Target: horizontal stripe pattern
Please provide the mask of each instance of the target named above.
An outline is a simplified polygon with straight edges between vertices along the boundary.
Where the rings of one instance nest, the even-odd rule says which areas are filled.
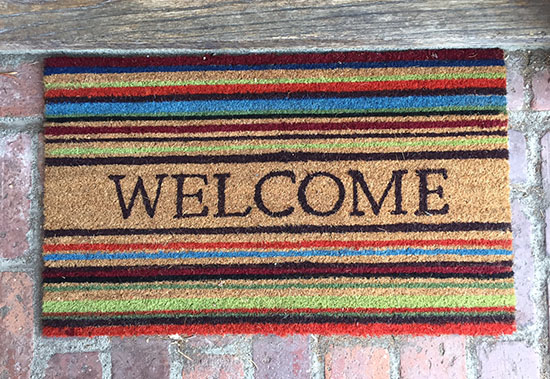
[[[99,198],[94,194],[108,191],[98,179],[111,173],[180,169],[182,173],[231,168],[253,175],[257,167],[277,167],[281,170],[349,167],[383,167],[387,164],[462,167],[465,173],[486,164],[496,170],[479,179],[487,186],[503,189],[501,168],[508,158],[505,68],[501,49],[463,49],[374,52],[350,52],[142,57],[53,57],[45,59],[45,208],[42,325],[46,336],[134,335],[139,334],[300,333],[365,335],[398,334],[445,334],[496,335],[515,331],[511,230],[510,218],[490,217],[491,208],[480,210],[480,215],[421,217],[410,223],[399,218],[371,219],[335,218],[319,219],[307,214],[299,222],[271,219],[253,224],[239,224],[235,217],[224,224],[184,220],[181,225],[164,224],[145,214],[141,224],[112,222],[120,214],[87,214]],[[482,196],[475,178],[469,178],[471,197]],[[55,182],[66,183],[67,195],[51,193]],[[491,206],[508,209],[507,194],[502,194],[502,202]],[[77,209],[72,200],[76,195],[85,198]],[[393,202],[394,187],[387,194],[386,204]],[[85,191],[76,185],[80,180],[87,183]]]

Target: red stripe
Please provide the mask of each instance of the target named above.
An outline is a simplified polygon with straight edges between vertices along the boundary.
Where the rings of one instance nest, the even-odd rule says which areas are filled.
[[[204,243],[198,242],[156,243],[112,244],[43,244],[43,252],[75,251],[131,251],[147,249],[153,250],[166,249],[173,250],[196,249],[202,250],[237,249],[290,249],[303,247],[308,248],[350,248],[359,249],[367,247],[376,247],[380,248],[384,247],[407,246],[411,247],[436,246],[477,246],[496,247],[512,249],[512,239],[497,240],[479,239],[466,240],[460,239],[446,239],[444,240],[406,240],[356,241],[318,240],[294,242],[287,241],[273,242],[268,241],[260,242],[208,242]]]
[[[196,125],[168,126],[131,126],[121,127],[101,126],[79,127],[57,126],[46,126],[45,135],[61,135],[72,134],[76,135],[89,134],[99,134],[134,133],[138,134],[155,133],[184,134],[193,133],[231,132],[254,131],[299,131],[322,130],[354,130],[387,129],[420,129],[478,127],[485,128],[498,127],[506,127],[507,120],[465,120],[461,121],[406,122],[346,122],[334,123],[330,122],[322,123],[289,123],[285,122],[277,123],[249,124],[218,124]]]
[[[505,79],[459,79],[457,80],[425,80],[403,81],[360,82],[344,83],[339,82],[327,83],[267,84],[263,85],[251,84],[219,85],[162,86],[156,87],[111,87],[68,89],[51,89],[45,92],[45,98],[64,97],[89,97],[140,96],[192,94],[237,94],[283,92],[351,92],[393,90],[438,89],[471,88],[481,87],[494,88],[505,88],[506,84]]]
[[[382,313],[403,313],[426,312],[434,312],[438,313],[453,312],[515,312],[514,307],[449,307],[426,307],[424,308],[386,308],[382,309],[378,308],[328,308],[324,309],[304,308],[291,309],[283,308],[259,308],[245,309],[241,308],[225,309],[184,310],[168,310],[146,311],[116,312],[51,312],[43,313],[44,316],[63,316],[67,317],[82,316],[116,316],[135,315],[178,314],[190,314],[229,313],[252,313],[259,314],[282,313],[320,313],[324,312],[335,313],[350,313],[354,312],[359,313],[377,314]]]
[[[464,60],[503,59],[503,51],[499,49],[447,49],[445,50],[418,50],[383,52],[345,52],[284,54],[272,53],[237,55],[220,55],[206,54],[190,56],[182,56],[150,57],[143,56],[133,57],[55,57],[47,58],[44,63],[44,67],[91,67],[95,66],[124,67],[164,66],[179,65],[250,65],[273,64],[306,64],[344,62],[376,62],[417,60],[424,61],[449,60]]]
[[[93,267],[82,267],[77,269],[63,268],[47,268],[43,273],[43,278],[54,278],[61,277],[65,278],[82,277],[110,278],[115,277],[153,277],[170,275],[183,276],[206,275],[278,275],[301,274],[340,274],[344,268],[337,264],[329,266],[291,266],[287,267],[247,265],[237,266],[220,266],[206,267],[193,265],[189,266],[161,267],[136,267],[121,269],[97,270]],[[389,266],[373,266],[369,265],[345,266],[345,272],[351,274],[391,274],[442,273],[465,274],[490,274],[510,272],[512,267],[496,264],[488,266],[480,264],[462,265],[458,262],[453,262],[452,265],[441,264],[430,266],[413,266],[406,264],[393,264]]]
[[[435,324],[390,324],[380,323],[358,324],[317,323],[313,324],[252,324],[248,323],[234,324],[186,325],[169,325],[117,326],[91,327],[43,327],[43,335],[51,337],[60,336],[96,336],[105,335],[120,336],[182,334],[187,335],[195,334],[208,335],[239,334],[260,334],[264,335],[273,334],[283,336],[293,334],[303,334],[336,335],[344,334],[358,336],[397,334],[422,335],[439,335],[450,334],[473,335],[494,335],[511,334],[516,331],[516,323],[457,323]]]

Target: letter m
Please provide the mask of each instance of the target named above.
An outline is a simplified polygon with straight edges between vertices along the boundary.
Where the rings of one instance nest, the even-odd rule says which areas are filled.
[[[387,196],[392,186],[394,186],[395,194],[395,209],[390,213],[395,215],[408,213],[402,209],[402,183],[403,177],[407,172],[407,170],[397,170],[392,172],[392,176],[383,193],[380,199],[377,201],[372,194],[361,172],[355,170],[351,170],[347,172],[351,177],[353,181],[353,209],[350,215],[355,216],[361,216],[365,215],[365,212],[358,209],[358,188],[359,186],[366,196],[371,206],[374,215],[378,215]]]
[[[156,175],[157,183],[156,195],[152,205],[143,183],[143,179],[139,176],[128,204],[125,202],[120,182],[126,176],[122,175],[110,175],[107,177],[115,183],[119,203],[122,213],[123,218],[126,219],[130,216],[138,193],[140,193],[146,211],[149,217],[153,218],[156,210],[163,180],[169,175],[166,174]]]

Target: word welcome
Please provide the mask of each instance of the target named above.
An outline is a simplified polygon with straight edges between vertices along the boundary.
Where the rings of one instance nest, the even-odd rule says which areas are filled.
[[[347,189],[340,178],[329,172],[320,171],[306,174],[304,178],[298,178],[292,170],[270,171],[258,180],[254,189],[253,203],[258,210],[270,217],[285,217],[295,213],[295,207],[289,206],[283,209],[270,209],[264,201],[264,193],[269,190],[269,183],[276,178],[285,179],[295,187],[294,193],[303,212],[313,216],[326,217],[341,211],[346,195],[351,191],[352,205],[349,216],[365,216],[367,209],[359,199],[366,198],[372,214],[378,215],[392,188],[394,192],[394,205],[391,215],[404,215],[408,213],[403,207],[403,177],[410,173],[406,170],[394,170],[380,197],[376,199],[362,173],[356,169],[347,171],[352,181],[352,187]],[[147,215],[154,218],[164,183],[169,176],[176,184],[175,213],[174,218],[207,217],[210,213],[210,208],[203,204],[203,188],[189,193],[185,185],[189,179],[197,179],[207,186],[211,183],[207,174],[184,174],[169,175],[164,173],[155,175],[157,184],[153,201],[145,188],[143,178],[138,177],[128,201],[125,200],[121,183],[126,175],[109,175],[108,177],[114,184],[123,219],[127,219],[131,216],[136,200],[140,196]],[[429,204],[430,197],[436,196],[443,200],[444,192],[442,185],[429,189],[428,180],[430,176],[437,175],[446,180],[448,177],[447,170],[443,168],[414,170],[417,177],[418,209],[413,213],[418,216],[448,214],[449,204],[433,209]],[[230,201],[227,192],[228,182],[231,177],[230,173],[212,174],[217,188],[217,203],[213,217],[246,217],[253,211],[252,204],[241,210],[228,210]],[[308,196],[308,189],[315,178],[323,178],[334,187],[337,198],[329,209],[316,209],[313,201]],[[184,209],[183,201],[186,197],[196,199],[198,210]]]

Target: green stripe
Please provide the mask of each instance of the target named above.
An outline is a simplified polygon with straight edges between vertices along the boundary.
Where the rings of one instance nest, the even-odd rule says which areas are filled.
[[[291,284],[226,284],[221,287],[217,283],[207,284],[153,284],[99,285],[95,284],[85,285],[76,285],[57,287],[44,285],[44,292],[90,291],[105,290],[154,290],[177,289],[227,289],[231,290],[238,289],[290,289],[295,288],[314,289],[319,288],[323,289],[338,288],[477,288],[500,289],[508,289],[513,288],[513,283],[509,282],[500,283],[498,282],[486,282],[456,283],[449,282],[439,283],[410,283],[319,283],[303,284],[299,283]]]
[[[325,83],[344,83],[367,82],[394,81],[421,80],[475,79],[500,79],[505,78],[505,73],[501,72],[493,73],[453,73],[431,74],[386,75],[374,76],[329,77],[303,78],[243,79],[194,80],[158,80],[136,81],[91,82],[61,82],[45,83],[45,89],[67,89],[120,87],[148,87],[171,86],[221,85],[256,84],[258,85],[273,84],[302,84]]]
[[[345,143],[318,143],[278,144],[263,144],[255,145],[251,144],[239,145],[203,146],[157,146],[143,147],[111,148],[83,148],[79,147],[73,148],[62,148],[47,150],[47,153],[52,156],[64,155],[113,154],[167,153],[174,152],[201,152],[247,150],[276,150],[283,149],[287,150],[306,149],[337,149],[387,147],[407,147],[430,146],[461,146],[470,145],[507,143],[507,137],[486,137],[488,138],[468,139],[438,140],[430,139],[422,139],[414,141],[377,141]]]
[[[448,307],[477,307],[500,306],[515,306],[515,295],[506,295],[498,296],[494,295],[484,296],[457,295],[441,296],[401,296],[293,296],[281,297],[239,297],[217,298],[170,298],[119,300],[91,300],[69,301],[44,301],[43,306],[43,312],[116,312],[166,310],[189,310],[249,308],[288,308],[292,309],[301,308],[348,308],[352,307],[369,308],[391,308]]]
[[[131,117],[157,117],[184,116],[189,118],[207,116],[225,116],[270,115],[283,115],[287,114],[294,115],[325,115],[357,114],[386,113],[390,114],[395,113],[401,113],[420,112],[424,113],[433,112],[464,111],[477,111],[492,110],[499,111],[504,114],[506,111],[506,106],[489,106],[485,107],[477,106],[446,106],[444,107],[399,108],[364,109],[360,111],[347,109],[319,110],[312,111],[306,110],[269,110],[261,112],[256,111],[240,112],[225,111],[211,112],[196,112],[188,113],[176,112],[170,113],[166,112],[158,113],[135,113],[129,114],[125,113],[111,114],[73,114],[75,113],[54,116],[48,115],[46,109],[46,119],[49,121],[54,121],[59,118],[72,118],[95,117],[99,116],[104,117],[133,116]]]
[[[351,316],[360,317],[368,315],[372,317],[386,318],[390,315],[401,316],[479,316],[509,315],[515,312],[498,311],[494,312],[471,312],[449,311],[443,312],[397,312],[377,313],[355,312],[318,312],[314,313],[303,312],[291,313],[293,315],[297,315],[306,317],[311,315],[330,316]],[[157,313],[153,314],[134,314],[130,313],[125,315],[110,315],[106,316],[99,313],[91,315],[82,315],[50,316],[45,313],[44,319],[52,320],[75,319],[99,319],[108,317],[110,319],[120,319],[128,317],[139,319],[145,319],[153,316],[156,318],[163,318],[174,317],[174,314]],[[261,313],[228,312],[214,314],[218,317],[227,317],[238,316],[242,317],[259,315]],[[177,317],[186,318],[199,318],[204,316],[204,314],[178,314]],[[290,313],[271,312],[266,315],[289,315]]]

